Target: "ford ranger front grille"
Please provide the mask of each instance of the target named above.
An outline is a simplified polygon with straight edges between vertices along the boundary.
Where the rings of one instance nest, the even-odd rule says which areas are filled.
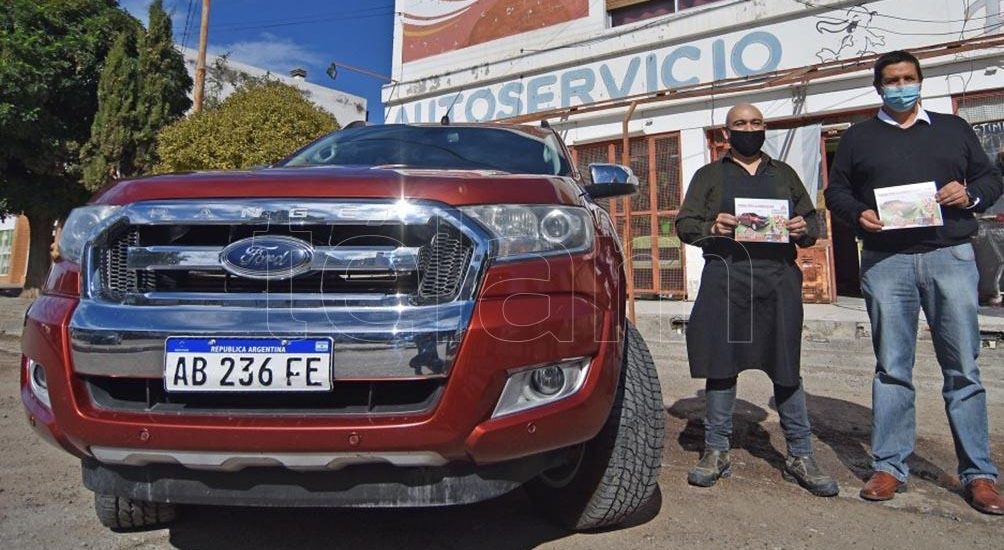
[[[137,229],[133,228],[123,232],[106,247],[100,251],[101,263],[101,272],[105,287],[109,294],[121,299],[124,295],[152,290],[148,284],[149,278],[147,273],[127,269],[126,265],[129,248],[139,245],[139,233]]]
[[[452,207],[435,203],[407,203],[403,201],[347,201],[312,199],[222,199],[196,202],[173,200],[140,202],[124,206],[98,230],[86,246],[82,268],[81,299],[69,324],[74,371],[85,377],[163,381],[167,343],[170,338],[322,338],[331,342],[334,382],[445,379],[474,312],[474,305],[491,249],[489,233]],[[249,257],[269,264],[275,259],[291,260],[257,272],[243,263]]]
[[[446,228],[440,228],[438,232],[433,236],[430,244],[421,248],[419,263],[421,275],[418,291],[419,296],[424,299],[441,299],[453,296],[456,292],[463,273],[470,259],[472,248],[457,231]]]
[[[316,225],[299,227],[260,225],[221,226],[217,225],[127,226],[111,230],[107,245],[98,250],[103,297],[113,301],[138,300],[185,295],[190,301],[213,297],[225,301],[225,294],[250,293],[273,295],[281,299],[301,294],[378,294],[413,297],[418,302],[449,301],[456,297],[473,251],[473,243],[456,228],[435,219],[424,225],[389,224],[374,227],[365,225],[335,226]],[[276,235],[298,239],[313,246],[318,257],[306,272],[287,279],[273,280],[242,277],[225,270],[220,254],[226,246],[241,239]]]

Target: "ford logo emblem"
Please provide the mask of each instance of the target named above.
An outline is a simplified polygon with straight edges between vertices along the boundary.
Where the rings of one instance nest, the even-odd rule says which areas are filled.
[[[221,263],[226,270],[236,275],[247,278],[269,280],[287,279],[303,273],[309,270],[313,255],[313,248],[309,243],[295,238],[284,236],[257,236],[237,241],[227,246],[221,253]]]

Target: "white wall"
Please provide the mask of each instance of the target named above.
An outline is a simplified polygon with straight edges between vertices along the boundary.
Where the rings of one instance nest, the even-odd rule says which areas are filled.
[[[681,131],[680,136],[682,166],[681,175],[683,183],[683,192],[686,193],[692,179],[697,170],[710,161],[710,153],[707,146],[706,135],[703,129],[690,129]],[[701,248],[684,244],[685,264],[685,291],[689,299],[696,297],[699,287],[700,277],[704,264]]]
[[[808,66],[825,61],[854,59],[868,53],[921,46],[1004,31],[1004,16],[985,2],[968,4],[953,0],[884,0],[865,2],[816,1],[814,9],[794,0],[725,2],[608,30],[604,2],[592,2],[589,17],[406,63],[396,56],[395,77],[399,82],[383,89],[389,120],[435,122],[455,102],[451,117],[455,121],[495,119],[637,94],[736,77],[752,77],[759,73]],[[399,55],[402,37],[398,20],[395,50]],[[412,2],[435,0],[399,0],[402,10]]]
[[[272,78],[300,89],[307,99],[333,115],[342,127],[354,121],[366,119],[367,105],[366,99],[334,89],[290,77],[286,74],[273,73],[268,70],[234,61],[228,59],[227,66],[234,70],[243,72],[256,77],[263,76],[267,74]],[[194,80],[197,55],[197,51],[190,48],[181,48],[189,74]],[[206,66],[211,66],[220,57],[212,55],[207,55]],[[224,98],[234,92],[232,87],[226,86],[223,92]]]

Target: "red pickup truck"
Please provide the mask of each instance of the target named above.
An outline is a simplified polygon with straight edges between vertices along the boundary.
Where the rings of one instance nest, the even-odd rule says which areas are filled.
[[[174,520],[177,503],[258,506],[427,506],[477,502],[523,487],[540,508],[569,529],[587,529],[620,524],[655,496],[662,452],[664,409],[653,361],[639,332],[626,320],[622,251],[610,219],[593,199],[632,193],[638,184],[628,168],[592,164],[589,185],[578,172],[558,134],[549,128],[494,125],[354,125],[320,139],[273,166],[249,171],[170,174],[117,182],[71,213],[61,234],[55,261],[42,294],[29,309],[23,334],[22,397],[30,423],[42,437],[81,459],[84,484],[93,491],[99,521],[113,529],[150,527]]]

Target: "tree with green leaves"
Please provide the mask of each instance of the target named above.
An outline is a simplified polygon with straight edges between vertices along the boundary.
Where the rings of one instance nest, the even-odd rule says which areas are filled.
[[[159,171],[173,171],[219,169],[244,169],[277,161],[314,139],[339,128],[334,117],[306,99],[301,91],[291,86],[275,81],[255,81],[244,86],[222,101],[218,107],[195,113],[163,129],[158,138]]]
[[[139,123],[138,111],[140,86],[135,33],[123,31],[106,57],[98,87],[98,109],[92,125],[90,139],[82,149],[83,180],[86,187],[92,190],[99,188],[111,180],[136,173],[136,141],[135,136]]]
[[[0,201],[9,213],[24,213],[29,219],[31,233],[26,288],[42,286],[47,271],[53,222],[86,200],[88,193],[80,183],[79,155],[81,146],[88,140],[97,106],[97,86],[104,61],[116,38],[124,32],[139,30],[139,22],[120,9],[114,0],[8,0],[0,12],[0,172]]]
[[[157,0],[150,5],[148,26],[139,50],[139,72],[141,81],[140,98],[140,122],[135,160],[139,174],[152,171],[156,163],[156,137],[161,128],[181,118],[192,104],[188,96],[193,84],[185,66],[184,58],[174,45],[171,19],[164,9],[161,0]]]
[[[160,1],[150,4],[148,28],[145,33],[124,32],[109,53],[99,83],[98,112],[94,120],[90,139],[81,152],[84,182],[88,189],[96,190],[114,179],[139,175],[150,172],[156,163],[156,135],[162,127],[180,118],[192,104],[187,95],[192,85],[181,54],[173,46],[171,22]]]

